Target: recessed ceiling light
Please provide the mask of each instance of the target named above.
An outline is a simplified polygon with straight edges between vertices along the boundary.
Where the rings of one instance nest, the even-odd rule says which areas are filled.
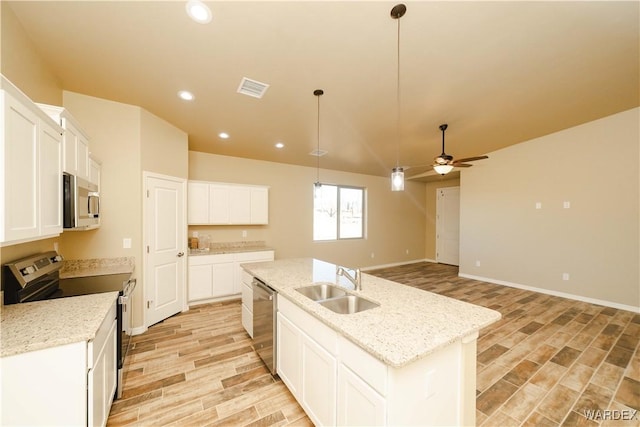
[[[187,101],[191,101],[194,99],[194,95],[190,92],[182,90],[184,91],[178,91],[178,96],[182,99]]]
[[[279,149],[283,148],[284,146],[285,145],[281,142],[279,142],[275,144],[275,147]]]
[[[222,139],[227,139],[231,136],[229,134],[225,132],[222,132],[217,135]]]
[[[191,19],[198,23],[205,24],[211,22],[212,18],[212,14],[210,8],[202,2],[198,0],[189,0],[186,5],[186,9],[187,13]]]

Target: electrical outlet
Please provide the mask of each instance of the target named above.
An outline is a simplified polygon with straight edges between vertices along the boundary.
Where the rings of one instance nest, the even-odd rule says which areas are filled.
[[[537,209],[542,209],[542,203],[540,202],[536,202],[535,207]]]
[[[406,249],[406,253],[408,256],[410,252],[409,249]]]
[[[127,249],[131,248],[132,242],[131,238],[123,238],[123,248]]]
[[[563,204],[563,208],[565,209],[569,209],[571,204],[570,205],[570,201],[564,201]]]
[[[247,237],[247,230],[242,230],[242,237],[245,238]]]
[[[481,265],[481,264],[480,260],[476,260],[475,262],[475,266],[478,267],[482,266]]]
[[[567,281],[571,278],[570,277],[569,273],[563,273],[562,276],[562,280]]]
[[[373,251],[370,256],[371,256],[372,260],[375,256],[375,254]]]

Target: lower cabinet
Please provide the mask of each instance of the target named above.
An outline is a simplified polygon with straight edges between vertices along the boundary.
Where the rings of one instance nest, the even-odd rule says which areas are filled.
[[[233,298],[242,295],[243,305],[243,325],[250,314],[252,325],[252,302],[250,306],[244,296],[252,300],[251,281],[246,285],[243,280],[241,264],[251,262],[274,261],[274,250],[262,251],[190,256],[188,260],[188,302],[197,304]],[[249,290],[244,290],[242,285],[248,286]]]
[[[467,337],[442,348],[405,366],[397,367],[387,365],[286,298],[279,294],[277,320],[277,358],[278,374],[315,425],[359,426],[392,425],[473,425],[475,421],[475,394],[465,395],[464,390],[469,389],[475,393],[475,371],[469,371],[469,378],[465,378],[464,365],[475,365],[475,336]]]
[[[116,300],[103,321],[93,340],[80,342],[4,357],[0,361],[2,372],[0,395],[2,399],[2,411],[0,411],[0,425],[30,425],[105,426],[115,393],[117,369],[116,352]]]

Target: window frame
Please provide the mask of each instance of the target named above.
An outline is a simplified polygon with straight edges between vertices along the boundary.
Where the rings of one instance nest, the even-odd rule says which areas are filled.
[[[314,192],[313,206],[312,237],[314,242],[329,242],[353,240],[361,240],[366,238],[366,224],[365,220],[366,214],[366,203],[367,199],[366,194],[366,188],[352,185],[331,184],[325,183],[321,183],[321,186],[331,186],[336,188],[336,231],[336,239],[315,239],[315,232],[316,198]],[[359,190],[361,193],[361,207],[360,236],[356,237],[340,237],[341,233],[341,219],[342,215],[341,210],[341,189]]]

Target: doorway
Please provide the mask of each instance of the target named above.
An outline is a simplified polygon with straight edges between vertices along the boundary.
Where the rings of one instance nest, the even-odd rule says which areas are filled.
[[[459,243],[460,221],[460,187],[436,188],[437,195],[436,202],[436,262],[441,263],[459,266]]]
[[[187,310],[186,297],[186,179],[143,172],[144,184],[144,222],[143,226],[145,247],[143,248],[144,264],[144,323],[147,328],[181,311]]]

